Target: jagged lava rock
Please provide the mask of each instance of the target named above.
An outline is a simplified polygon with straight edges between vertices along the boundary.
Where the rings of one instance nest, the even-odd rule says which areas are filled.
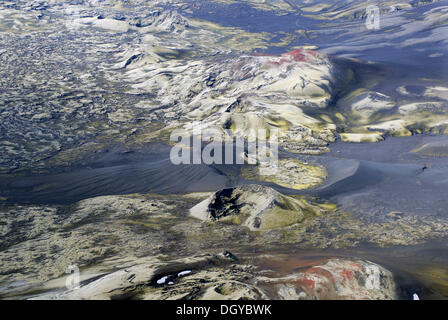
[[[266,299],[265,295],[249,283],[243,281],[251,276],[251,267],[232,264],[238,259],[231,253],[226,251],[220,254],[203,254],[167,261],[154,257],[146,258],[146,260],[132,266],[110,273],[77,288],[62,291],[58,291],[32,297],[32,300],[50,299],[65,300],[81,300],[85,299],[94,300],[134,299],[153,300],[176,299],[229,299],[233,300],[244,299]]]

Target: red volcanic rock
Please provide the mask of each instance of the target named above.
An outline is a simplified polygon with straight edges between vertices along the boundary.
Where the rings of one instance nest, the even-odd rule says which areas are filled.
[[[270,61],[273,64],[279,65],[284,63],[299,62],[314,62],[320,59],[325,58],[325,55],[315,51],[306,49],[297,49],[292,51],[284,53],[280,55],[276,55],[264,53],[254,53],[253,56],[278,58],[279,57],[282,59]]]
[[[391,272],[378,265],[368,261],[360,260],[350,260],[333,258],[329,260],[324,264],[311,267],[299,273],[293,274],[284,278],[276,279],[269,281],[271,285],[273,284],[278,296],[282,299],[330,299],[359,300],[382,299],[396,299],[396,287]]]
[[[282,56],[287,57],[288,57],[293,60],[298,61],[309,61],[310,57],[315,57],[319,54],[317,52],[310,50],[300,49],[298,49],[282,54]]]

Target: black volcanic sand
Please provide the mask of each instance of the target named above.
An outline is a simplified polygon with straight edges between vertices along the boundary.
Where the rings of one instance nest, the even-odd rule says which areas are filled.
[[[336,143],[331,146],[331,152],[322,156],[306,157],[288,154],[302,159],[313,160],[324,165],[328,172],[328,178],[323,185],[308,191],[289,190],[266,182],[261,184],[273,186],[281,192],[289,194],[310,194],[340,205],[343,209],[366,218],[378,219],[391,212],[404,212],[422,215],[446,216],[448,183],[448,150],[448,137],[440,136],[419,135],[410,137],[391,137],[382,142],[374,143]],[[6,199],[2,203],[34,203],[45,204],[58,203],[65,204],[96,196],[135,193],[159,193],[164,194],[215,191],[221,188],[255,182],[245,180],[240,177],[242,165],[173,165],[169,158],[170,147],[166,145],[155,145],[148,148],[142,153],[131,154],[111,151],[98,159],[87,168],[74,168],[70,171],[46,175],[3,175],[0,180],[0,195]],[[422,147],[426,147],[417,153],[412,151]]]
[[[331,147],[332,152],[324,156],[323,161],[326,165],[329,173],[329,178],[324,184],[310,193],[339,204],[343,209],[364,217],[378,218],[391,212],[404,212],[412,214],[446,217],[448,204],[448,137],[440,136],[419,135],[410,137],[390,138],[376,144],[366,143],[357,144],[349,143],[337,143]]]
[[[2,203],[45,204],[70,204],[88,198],[105,195],[115,195],[137,193],[182,194],[193,192],[214,191],[246,182],[239,177],[242,165],[207,165],[203,164],[195,165],[174,165],[170,159],[171,146],[164,144],[151,144],[138,151],[123,151],[123,146],[118,146],[114,149],[104,153],[93,161],[86,167],[62,168],[60,173],[46,174],[13,174],[0,176],[0,195],[7,199]]]

